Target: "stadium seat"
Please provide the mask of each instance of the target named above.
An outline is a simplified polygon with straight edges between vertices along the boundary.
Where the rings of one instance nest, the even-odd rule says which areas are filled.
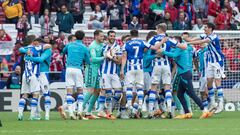
[[[88,29],[87,24],[81,24],[77,23],[79,24],[74,24],[74,30],[87,30]]]
[[[124,30],[128,30],[128,24],[122,24],[123,31]]]

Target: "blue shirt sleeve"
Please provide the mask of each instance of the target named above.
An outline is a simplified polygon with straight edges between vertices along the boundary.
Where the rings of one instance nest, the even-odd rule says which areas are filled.
[[[19,52],[22,53],[27,53],[28,49],[28,47],[21,47],[20,49],[19,47]]]
[[[155,46],[156,41],[154,37],[152,37],[148,42],[149,44],[153,46],[154,44]]]
[[[166,42],[167,47],[172,47],[170,46],[174,47],[177,47],[178,41],[175,40],[170,38],[170,40],[169,38]]]

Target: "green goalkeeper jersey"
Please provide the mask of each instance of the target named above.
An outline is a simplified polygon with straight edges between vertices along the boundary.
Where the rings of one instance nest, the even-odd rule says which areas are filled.
[[[90,57],[91,55],[91,61],[90,65],[87,65],[85,71],[85,84],[87,88],[100,88],[100,84],[99,80],[100,74],[99,69],[100,71],[101,64],[104,59],[103,54],[103,45],[102,43],[98,43],[95,41],[93,41],[89,47]]]
[[[104,60],[103,51],[103,43],[98,43],[94,40],[89,47],[89,48],[91,59],[92,60],[90,66],[93,67],[97,68],[99,69],[103,60]]]

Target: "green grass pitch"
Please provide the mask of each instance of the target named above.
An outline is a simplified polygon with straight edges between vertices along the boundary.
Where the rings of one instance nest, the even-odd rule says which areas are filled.
[[[130,119],[132,120],[104,120],[106,119],[94,120],[83,121],[77,120],[76,121],[70,120],[62,120],[57,112],[51,112],[51,121],[45,121],[44,120],[38,121],[29,121],[27,120],[29,113],[26,114],[23,121],[17,121],[17,113],[7,112],[0,112],[0,118],[4,127],[0,127],[0,135],[77,135],[140,135],[240,135],[240,112],[224,112],[220,114],[215,115],[211,118],[207,119],[198,119],[200,113],[195,112],[193,119],[184,120],[166,119],[157,119],[151,120],[145,119],[137,120]]]

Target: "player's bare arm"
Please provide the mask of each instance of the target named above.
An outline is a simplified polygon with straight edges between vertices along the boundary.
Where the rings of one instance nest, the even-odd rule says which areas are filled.
[[[188,44],[197,45],[206,46],[206,43],[209,43],[211,40],[207,38],[208,39],[204,39],[195,41],[187,42]]]
[[[125,51],[122,56],[122,61],[120,73],[120,77],[123,81],[124,77],[124,70],[126,63],[127,58],[127,54]]]

